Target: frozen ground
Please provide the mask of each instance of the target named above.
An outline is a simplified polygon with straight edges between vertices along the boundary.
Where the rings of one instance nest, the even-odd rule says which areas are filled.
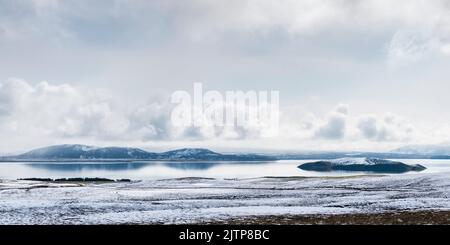
[[[303,178],[299,177],[285,178],[227,179],[213,179],[189,178],[106,184],[62,184],[26,181],[0,181],[0,224],[114,224],[135,223],[139,224],[160,223],[192,223],[204,221],[221,220],[241,216],[266,215],[334,214],[351,213],[369,213],[402,210],[450,210],[450,173],[422,174],[379,176],[368,176],[337,178]]]

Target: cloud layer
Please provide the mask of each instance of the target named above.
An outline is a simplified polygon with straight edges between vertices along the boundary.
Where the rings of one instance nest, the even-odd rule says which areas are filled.
[[[148,142],[194,141],[235,140],[258,140],[262,142],[274,140],[287,140],[327,142],[322,144],[329,145],[337,141],[342,143],[355,141],[390,142],[405,143],[418,139],[419,135],[412,123],[401,117],[391,113],[382,115],[368,114],[352,114],[348,104],[338,104],[328,112],[322,115],[300,110],[288,112],[285,108],[281,108],[280,128],[279,133],[268,138],[264,136],[265,127],[253,126],[227,127],[219,127],[212,125],[186,126],[174,126],[171,121],[171,113],[175,106],[165,94],[155,96],[147,103],[131,108],[121,106],[105,91],[88,91],[65,84],[61,85],[53,85],[46,82],[40,82],[33,86],[24,80],[16,79],[10,79],[0,84],[0,133],[3,138],[54,138],[60,141],[71,140],[86,140],[102,142],[108,141],[139,142],[143,143]]]
[[[168,94],[175,90],[189,90],[194,82],[202,82],[207,90],[279,90],[282,105],[279,142],[269,144],[289,148],[315,149],[320,146],[326,149],[345,145],[350,149],[364,147],[369,149],[376,145],[389,149],[393,143],[438,143],[450,137],[448,123],[450,115],[444,106],[450,103],[448,78],[450,74],[450,5],[447,0],[278,0],[239,0],[219,1],[197,0],[122,0],[100,1],[76,0],[0,0],[0,136],[10,140],[0,142],[0,146],[24,148],[23,144],[39,145],[67,141],[102,141],[106,144],[137,142],[173,142],[177,141],[204,142],[222,140],[227,144],[253,140],[245,146],[270,145],[261,137],[265,130],[260,127],[175,127],[169,123],[171,106]],[[148,100],[149,95],[161,90],[167,93]],[[7,79],[16,76],[23,79]]]
[[[119,140],[142,141],[201,140],[218,138],[229,139],[260,138],[263,133],[263,126],[244,125],[236,127],[219,127],[212,125],[174,125],[171,120],[171,114],[176,105],[170,102],[170,97],[162,93],[155,96],[146,103],[129,109],[125,106],[121,106],[116,100],[104,91],[99,91],[77,88],[67,84],[59,85],[53,85],[46,82],[40,82],[33,86],[23,80],[13,78],[0,84],[0,122],[2,135],[17,135],[65,138],[90,138],[100,140]],[[238,106],[233,110],[240,110]]]

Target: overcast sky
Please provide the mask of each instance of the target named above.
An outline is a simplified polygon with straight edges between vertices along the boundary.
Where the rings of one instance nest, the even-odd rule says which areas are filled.
[[[450,142],[450,95],[450,2],[445,0],[229,0],[225,1],[189,0],[95,0],[0,0],[0,152],[15,152],[49,144],[72,143],[138,146],[151,150],[180,147],[205,147],[220,149],[328,150],[390,150],[399,146],[413,144],[440,144]],[[194,82],[202,82],[205,90],[280,90],[281,116],[280,135],[273,138],[261,138],[259,128],[241,128],[230,134],[202,128],[191,128],[181,132],[172,128],[169,121],[171,106],[168,98],[173,91],[182,89],[191,91]]]

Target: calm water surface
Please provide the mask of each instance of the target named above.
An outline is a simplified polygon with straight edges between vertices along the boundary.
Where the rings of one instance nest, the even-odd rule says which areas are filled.
[[[307,171],[302,170],[296,167],[305,162],[317,161],[315,160],[281,160],[283,161],[259,162],[106,162],[60,162],[41,162],[37,163],[21,162],[10,163],[6,162],[0,163],[0,179],[37,178],[57,178],[80,177],[99,177],[115,179],[124,178],[136,180],[190,177],[227,178],[250,178],[268,176],[340,176],[368,174],[365,172],[328,172],[324,173]],[[450,160],[408,159],[403,159],[399,161],[410,164],[422,164],[428,169],[419,173],[433,173],[446,172],[450,174]],[[411,172],[407,174],[413,174],[417,172]]]

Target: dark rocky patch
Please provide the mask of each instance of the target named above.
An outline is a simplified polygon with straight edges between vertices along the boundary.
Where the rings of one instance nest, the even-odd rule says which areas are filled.
[[[79,177],[77,178],[60,178],[56,179],[46,178],[22,178],[17,180],[21,180],[32,181],[53,182],[131,182],[131,180],[129,179],[117,179],[117,180],[105,178],[96,178],[98,177],[92,178],[83,178]]]

